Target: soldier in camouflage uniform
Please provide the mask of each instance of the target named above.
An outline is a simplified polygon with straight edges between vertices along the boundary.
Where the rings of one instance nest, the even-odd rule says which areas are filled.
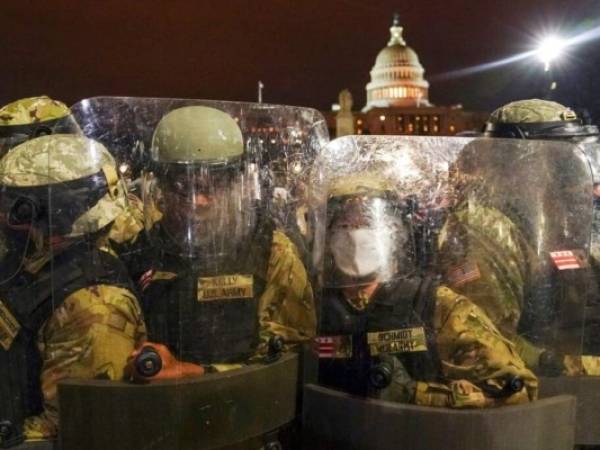
[[[70,114],[69,108],[63,103],[45,96],[21,99],[10,103],[0,108],[0,157],[4,155],[9,149],[29,139],[42,135],[57,133],[79,133],[79,128]],[[4,255],[7,249],[4,237],[0,235],[0,260]]]
[[[217,370],[235,368],[263,353],[270,338],[278,335],[289,345],[302,343],[315,335],[316,319],[312,288],[295,245],[264,216],[260,198],[257,167],[244,159],[244,149],[241,130],[231,116],[219,110],[203,106],[188,106],[171,111],[163,117],[155,129],[152,145],[153,172],[156,178],[152,182],[150,210],[155,213],[157,208],[163,215],[152,231],[155,248],[152,265],[140,280],[143,291],[143,306],[149,329],[149,340],[165,343],[180,359]]]
[[[319,375],[320,383],[355,394],[420,405],[458,408],[494,406],[527,402],[537,398],[537,380],[518,355],[512,343],[504,338],[483,310],[466,297],[455,292],[419,270],[415,258],[415,245],[410,202],[404,202],[395,190],[394,185],[379,174],[363,172],[334,181],[328,191],[325,277],[319,345],[320,366]]]
[[[440,245],[442,254],[446,255],[444,270],[447,276],[447,281],[453,289],[471,298],[479,307],[483,308],[500,331],[514,342],[529,367],[542,374],[592,374],[597,371],[598,364],[586,357],[565,356],[541,345],[535,345],[520,332],[527,327],[526,297],[531,296],[529,302],[538,303],[538,310],[552,295],[554,289],[552,280],[539,275],[541,271],[540,260],[527,237],[518,217],[512,217],[506,212],[492,205],[480,203],[483,194],[469,195],[481,188],[480,182],[474,179],[467,180],[456,178],[458,202],[441,235]],[[595,140],[598,133],[597,127],[583,125],[572,110],[554,102],[534,99],[510,103],[492,112],[486,127],[485,135],[491,137],[530,139],[562,140],[572,142]],[[592,255],[594,246],[592,237]]]
[[[45,96],[39,96],[17,100],[0,108],[0,156],[16,145],[29,139],[44,135],[63,133],[82,135],[82,131],[73,117],[69,108],[63,103]],[[109,246],[119,254],[129,268],[135,265],[129,261],[136,257],[139,252],[146,244],[143,240],[144,217],[142,201],[135,195],[128,192],[125,207],[122,212],[113,222],[108,233],[101,236],[100,246]],[[0,255],[3,250],[4,244],[0,242]],[[125,154],[125,149],[121,148],[120,152]],[[110,112],[105,109],[104,114]]]
[[[126,198],[124,187],[117,174],[115,161],[103,145],[81,136],[58,134],[33,139],[16,146],[0,161],[1,217],[11,252],[7,260],[15,263],[2,267],[0,314],[0,370],[3,382],[0,388],[0,444],[8,447],[24,439],[42,439],[57,436],[57,383],[63,378],[96,378],[118,380],[122,378],[127,359],[138,343],[146,338],[141,310],[125,269],[109,247],[99,248],[96,242],[125,210]]]

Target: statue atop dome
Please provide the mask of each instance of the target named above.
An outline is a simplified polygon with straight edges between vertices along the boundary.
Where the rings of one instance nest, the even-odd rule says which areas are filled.
[[[400,24],[400,17],[398,13],[395,13],[393,19],[393,23],[390,29],[391,37],[389,43],[388,41],[388,46],[399,45],[407,45],[402,36],[403,28]]]
[[[393,22],[390,28],[390,39],[387,45],[378,54],[374,65],[370,73],[371,81],[366,85],[367,95],[367,103],[363,110],[365,112],[373,108],[400,107],[424,107],[431,106],[428,100],[429,83],[424,79],[424,69],[419,60],[417,53],[407,45],[403,37],[403,28],[400,24],[400,16],[396,13],[393,18]]]

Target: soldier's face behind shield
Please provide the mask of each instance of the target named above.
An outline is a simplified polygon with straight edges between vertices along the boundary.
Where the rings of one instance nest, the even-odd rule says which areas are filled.
[[[164,214],[163,227],[175,245],[189,255],[202,255],[223,256],[232,252],[240,242],[247,231],[254,223],[254,213],[244,201],[244,192],[241,174],[233,169],[225,169],[213,171],[205,167],[181,166],[164,170],[159,179],[160,194],[159,207]]]
[[[409,239],[409,233],[397,210],[393,208],[387,200],[383,198],[364,196],[352,196],[335,200],[331,205],[329,213],[330,219],[328,245],[331,256],[331,281],[333,285],[349,286],[374,281],[385,281],[409,270],[411,259],[408,254],[406,245]]]

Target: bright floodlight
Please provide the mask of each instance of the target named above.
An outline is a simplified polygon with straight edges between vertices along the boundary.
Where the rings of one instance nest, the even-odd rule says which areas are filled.
[[[541,42],[536,52],[537,56],[544,64],[548,68],[551,62],[557,59],[561,55],[563,50],[567,42],[557,37],[548,37]]]

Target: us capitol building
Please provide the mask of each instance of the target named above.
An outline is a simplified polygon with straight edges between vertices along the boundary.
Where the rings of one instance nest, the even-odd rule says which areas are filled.
[[[353,102],[351,93],[347,89],[339,93],[339,103],[333,111],[324,111],[331,137],[352,134],[421,135],[454,135],[461,132],[481,129],[489,114],[481,112],[471,112],[463,110],[461,105],[451,106],[436,106],[429,102],[429,83],[424,77],[424,69],[416,52],[407,45],[403,37],[403,29],[400,25],[398,15],[395,15],[388,44],[378,54],[370,74],[372,79],[366,86],[367,102],[361,111],[352,111]]]

